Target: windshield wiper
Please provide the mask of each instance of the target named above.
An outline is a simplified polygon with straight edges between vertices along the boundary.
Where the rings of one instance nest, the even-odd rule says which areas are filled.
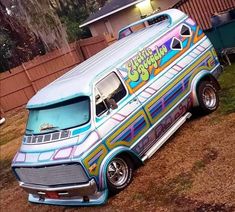
[[[59,127],[49,126],[44,128],[43,127],[40,131],[53,130],[60,130]]]

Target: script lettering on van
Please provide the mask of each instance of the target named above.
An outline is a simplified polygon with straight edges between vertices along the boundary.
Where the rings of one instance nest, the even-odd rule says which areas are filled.
[[[125,65],[127,69],[128,73],[128,76],[131,81],[136,82],[140,79],[143,79],[141,80],[145,81],[149,80],[151,72],[153,69],[157,69],[159,65],[158,66],[158,61],[164,56],[166,55],[168,51],[166,46],[164,45],[160,46],[162,47],[157,47],[153,50],[150,48],[146,48],[141,51],[133,58],[128,61]]]

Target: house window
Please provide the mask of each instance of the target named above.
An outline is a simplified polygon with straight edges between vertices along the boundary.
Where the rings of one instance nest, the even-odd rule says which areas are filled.
[[[127,92],[124,86],[118,77],[115,73],[111,73],[97,84],[95,90],[96,111],[96,115],[99,116],[100,116],[110,109],[110,99],[114,100],[117,103],[126,96]]]

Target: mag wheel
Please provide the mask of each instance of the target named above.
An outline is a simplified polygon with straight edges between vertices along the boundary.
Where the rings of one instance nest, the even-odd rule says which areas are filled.
[[[199,105],[199,110],[204,113],[206,114],[210,113],[214,111],[218,108],[219,104],[219,99],[217,90],[213,84],[212,82],[207,81],[203,81],[199,84],[198,88],[197,93]]]
[[[133,168],[132,161],[127,157],[116,157],[112,159],[108,165],[107,170],[106,177],[107,175],[107,181],[108,187],[110,192],[115,194],[122,190],[127,186],[129,185],[132,179],[133,175]]]

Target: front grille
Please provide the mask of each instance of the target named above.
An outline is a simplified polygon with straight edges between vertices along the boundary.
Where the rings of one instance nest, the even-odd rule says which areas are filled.
[[[54,186],[70,184],[84,183],[88,181],[88,178],[80,164],[66,164],[64,165],[51,166],[43,167],[17,167],[14,169],[16,174],[21,182],[23,182],[27,184],[34,184],[48,186]]]
[[[39,135],[25,136],[23,140],[23,143],[28,144],[37,144],[51,142],[60,141],[58,140],[69,138],[70,136],[70,132],[69,130],[66,130],[58,132],[42,135]]]

